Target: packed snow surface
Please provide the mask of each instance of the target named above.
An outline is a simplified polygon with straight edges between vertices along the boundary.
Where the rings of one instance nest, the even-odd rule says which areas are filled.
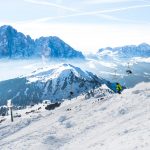
[[[102,98],[98,98],[98,92],[95,97],[89,99],[85,99],[83,95],[82,95],[75,99],[69,100],[64,101],[61,106],[52,111],[45,110],[43,104],[36,105],[30,108],[30,107],[23,110],[14,111],[14,115],[15,113],[21,114],[21,117],[15,118],[13,123],[10,122],[10,116],[4,117],[0,119],[7,119],[0,124],[0,149],[5,150],[55,150],[100,150],[150,150],[150,83],[144,83],[144,82],[137,85],[133,88],[124,90],[122,94],[118,94],[108,95]],[[25,112],[31,112],[26,115]],[[34,109],[34,113],[30,111]]]

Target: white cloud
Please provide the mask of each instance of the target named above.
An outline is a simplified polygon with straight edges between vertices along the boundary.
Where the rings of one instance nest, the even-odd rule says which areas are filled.
[[[150,1],[148,0],[139,0],[143,2],[150,3]]]

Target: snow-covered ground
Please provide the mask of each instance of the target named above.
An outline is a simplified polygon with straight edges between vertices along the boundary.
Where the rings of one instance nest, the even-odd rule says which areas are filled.
[[[94,98],[86,99],[82,95],[77,98],[70,101],[66,101],[58,108],[54,110],[50,111],[45,110],[43,104],[36,105],[36,106],[15,112],[13,112],[23,115],[19,118],[15,118],[13,123],[10,122],[10,115],[5,118],[6,120],[0,123],[0,149],[5,150],[73,150],[139,150],[150,150],[150,82],[147,83],[141,83],[137,85],[131,89],[124,90],[121,95],[115,94],[106,96],[100,99],[97,94]],[[31,110],[35,110],[36,111],[27,115],[24,113]],[[39,106],[42,108],[38,110]]]

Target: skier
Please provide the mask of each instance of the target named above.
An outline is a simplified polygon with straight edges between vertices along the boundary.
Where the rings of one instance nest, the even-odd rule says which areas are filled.
[[[118,83],[116,83],[116,90],[118,94],[121,94],[122,88],[122,86]]]

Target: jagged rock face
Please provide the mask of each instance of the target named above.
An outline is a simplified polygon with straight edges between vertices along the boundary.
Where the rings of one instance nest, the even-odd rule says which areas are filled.
[[[33,55],[34,51],[34,41],[29,37],[31,36],[26,36],[23,34],[18,32],[10,26],[3,26],[1,27],[0,28],[0,57],[5,56],[9,56],[10,58],[13,57],[28,57]]]
[[[150,45],[146,44],[147,43],[143,43],[137,46],[133,45],[132,45],[120,47],[111,48],[111,47],[104,48],[100,49],[98,53],[100,53],[106,50],[114,52],[117,52],[118,56],[123,57],[150,57]]]
[[[26,36],[23,34],[14,29],[13,27],[4,25],[6,26],[4,26],[0,27],[0,55],[1,59],[3,57],[18,58],[35,56],[37,57],[41,57],[41,56],[49,58],[78,58],[83,59],[84,57],[82,53],[78,51],[75,50],[67,44],[57,37],[51,37],[53,36],[47,37],[42,37],[34,41],[30,36]]]
[[[84,57],[81,52],[79,52],[75,50],[67,44],[57,37],[53,36],[49,37],[42,37],[38,39],[35,41],[36,45],[36,50],[39,51],[37,52],[42,54],[40,55],[49,56],[52,58],[84,58]]]
[[[75,67],[71,65],[70,65],[65,64],[58,67],[50,69],[44,70],[38,70],[31,75],[26,77],[21,78],[17,78],[5,81],[0,82],[0,105],[5,105],[8,99],[12,99],[13,103],[16,105],[27,105],[31,103],[32,102],[37,103],[42,101],[43,100],[48,99],[54,102],[60,101],[64,99],[69,99],[73,97],[75,97],[81,94],[85,93],[98,87],[105,82],[105,80],[99,78],[95,75],[89,72],[82,71],[80,68]]]

